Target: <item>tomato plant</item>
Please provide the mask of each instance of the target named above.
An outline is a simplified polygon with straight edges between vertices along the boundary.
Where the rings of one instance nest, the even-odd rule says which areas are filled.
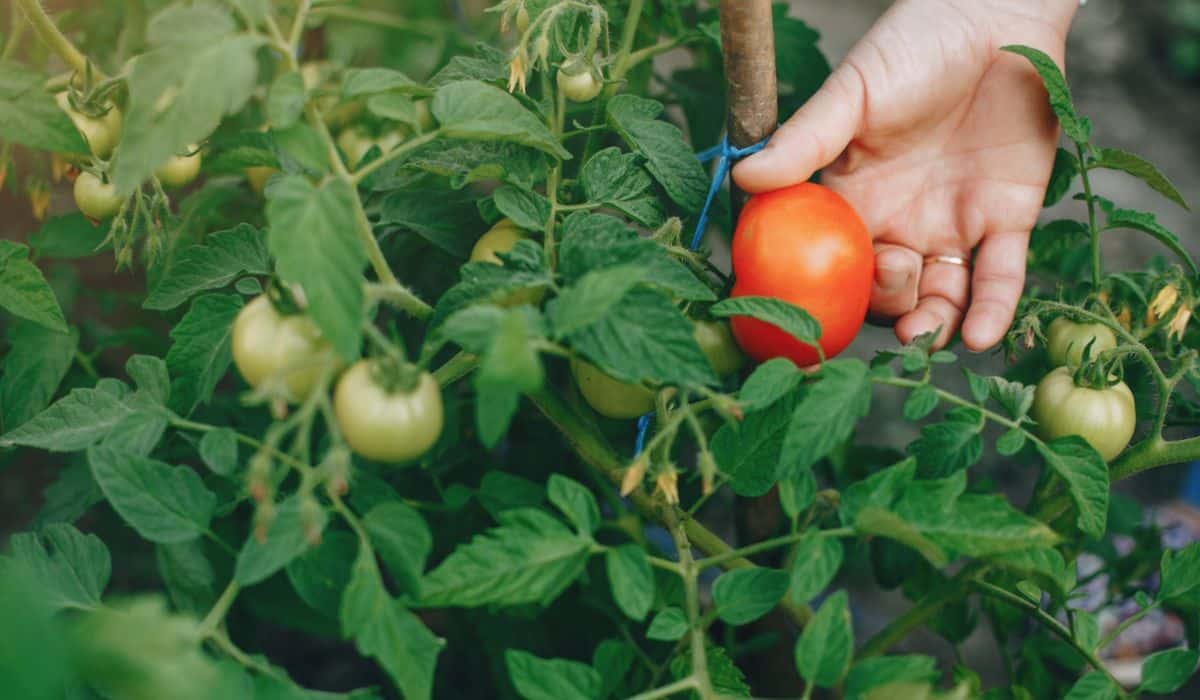
[[[734,316],[731,329],[743,349],[759,362],[773,357],[786,357],[803,367],[837,355],[851,343],[865,320],[874,273],[874,254],[870,236],[851,206],[835,192],[816,184],[805,183],[751,197],[739,219],[732,250],[733,269],[736,280],[731,296],[762,296],[780,299],[806,310],[821,326],[820,351],[778,327],[752,317]]]
[[[36,0],[16,0],[0,26],[0,177],[45,220],[0,216],[0,455],[8,526],[0,560],[0,685],[23,698],[586,698],[750,697],[1111,698],[1181,689],[1198,664],[1195,635],[1144,660],[1136,689],[1112,662],[1127,627],[1091,605],[1092,597],[1168,628],[1194,629],[1200,544],[1165,553],[1148,513],[1114,490],[1117,482],[1200,457],[1196,311],[1200,273],[1185,244],[1152,214],[1105,198],[1097,169],[1133,176],[1177,206],[1186,199],[1150,162],[1097,142],[1050,55],[1012,45],[1044,83],[1064,136],[1044,199],[1059,216],[1034,228],[1027,263],[1032,277],[1000,352],[964,358],[925,335],[902,347],[872,348],[859,334],[872,288],[872,233],[837,193],[813,183],[755,196],[742,207],[727,268],[723,248],[741,198],[726,198],[696,154],[722,142],[729,96],[732,146],[746,148],[737,61],[779,50],[778,94],[753,105],[766,125],[800,107],[829,74],[815,30],[780,4],[755,34],[736,28],[755,3],[499,0],[485,11],[474,3],[108,2],[48,14]],[[1106,259],[1099,239],[1120,228],[1167,254],[1136,270]],[[986,627],[995,644],[966,643]],[[1009,57],[995,65],[1024,80]]]

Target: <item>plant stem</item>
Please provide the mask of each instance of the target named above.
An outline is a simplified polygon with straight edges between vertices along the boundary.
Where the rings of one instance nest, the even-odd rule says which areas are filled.
[[[468,353],[459,352],[431,373],[443,388],[448,386],[475,369],[478,363],[478,358]]]
[[[692,676],[690,676],[672,683],[628,698],[628,700],[656,700],[659,698],[664,698],[688,690],[696,689],[697,685],[696,679]]]
[[[22,9],[35,33],[78,74],[87,74],[89,61],[57,27],[41,5],[40,0],[13,0]],[[97,67],[91,66],[91,75],[98,80],[103,80],[107,76]]]
[[[240,588],[236,581],[231,581],[216,602],[213,607],[201,623],[200,627],[201,635],[206,638],[216,631],[235,600]]]
[[[1080,176],[1084,190],[1088,214],[1091,252],[1092,284],[1094,289],[1099,289],[1102,275],[1102,264],[1099,243],[1099,232],[1096,225],[1095,204],[1091,188],[1090,179],[1086,165],[1086,156],[1083,144],[1077,142],[1076,147],[1079,163]]]
[[[26,26],[25,22],[21,20],[19,7],[17,3],[10,4],[10,21],[9,34],[4,46],[3,52],[0,52],[0,62],[7,61],[13,57],[23,37]]]
[[[549,388],[544,388],[528,395],[531,401],[559,431],[568,444],[586,464],[600,472],[611,483],[618,485],[623,481],[625,462],[612,449],[605,438],[592,423],[582,417],[564,401],[562,397]],[[682,520],[681,526],[691,544],[710,555],[723,555],[732,550],[723,540],[695,520],[688,518]],[[671,523],[675,512],[661,500],[652,497],[641,490],[636,490],[627,497],[642,516],[661,524]],[[780,604],[798,626],[803,626],[811,617],[811,610],[805,605],[798,605],[786,599]],[[743,557],[736,557],[723,561],[721,567],[727,569],[754,567],[754,563]]]
[[[312,0],[300,0],[288,39],[288,43],[294,50],[298,49],[302,33],[309,13],[311,9]]]
[[[1122,622],[1101,639],[1097,645],[1096,650],[1101,651],[1114,642],[1126,629],[1152,611],[1159,607],[1159,601],[1153,603],[1143,608]]]
[[[713,694],[708,674],[704,627],[701,622],[700,615],[698,584],[699,571],[691,553],[691,545],[683,528],[673,514],[669,526],[679,557],[679,565],[683,573],[686,610],[688,616],[691,653],[691,677],[696,681],[696,690],[702,700],[709,700]]]
[[[733,558],[748,557],[769,550],[795,543],[807,536],[808,532],[798,532],[762,541],[751,545],[732,550],[721,555],[707,557],[696,561],[697,568],[701,570],[713,566],[719,565]],[[818,536],[837,537],[849,537],[855,534],[852,528],[838,528],[818,532]]]
[[[857,655],[859,659],[880,655],[904,638],[914,629],[925,624],[937,614],[947,604],[964,596],[967,591],[967,579],[980,574],[987,569],[983,564],[976,562],[966,566],[942,586],[933,591],[902,615],[894,619],[861,647]]]
[[[603,114],[604,106],[618,91],[625,75],[631,66],[631,56],[645,0],[630,0],[629,6],[622,32],[621,42],[609,76],[611,82],[603,90],[594,109],[592,123],[597,123]],[[600,143],[599,131],[589,132],[582,157],[579,161],[581,166],[587,162]]]
[[[370,175],[385,165],[439,137],[442,133],[436,129],[413,138],[385,153],[379,158],[365,165],[354,172],[350,179],[353,185],[357,185]]]
[[[1102,672],[1106,675],[1115,687],[1120,688],[1121,684],[1113,677],[1107,668],[1099,660],[1092,651],[1085,648],[1076,641],[1070,630],[1035,603],[998,586],[975,578],[971,583],[972,587],[979,592],[1002,601],[1031,613],[1036,620],[1055,634],[1074,649],[1082,658],[1097,670]]]

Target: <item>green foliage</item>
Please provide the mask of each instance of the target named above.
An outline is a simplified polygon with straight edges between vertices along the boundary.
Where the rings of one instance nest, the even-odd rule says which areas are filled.
[[[1111,491],[1116,481],[1159,466],[1200,458],[1200,442],[1163,431],[1195,424],[1197,268],[1182,240],[1148,212],[1122,208],[1092,190],[1095,170],[1122,172],[1186,209],[1184,194],[1143,157],[1097,144],[1051,57],[1031,47],[1005,47],[1031,61],[1070,144],[1056,155],[1045,204],[1079,201],[1087,216],[1046,222],[1034,229],[1028,268],[1055,283],[1024,297],[1006,347],[1020,361],[1000,376],[951,367],[959,358],[927,335],[866,362],[841,357],[804,370],[781,358],[719,378],[694,335],[695,322],[750,316],[815,345],[822,327],[806,310],[770,297],[726,298],[731,281],[708,254],[686,245],[711,181],[694,153],[718,140],[725,117],[718,14],[689,3],[502,0],[481,17],[450,17],[441,2],[409,2],[397,12],[326,3],[117,3],[50,18],[22,0],[40,42],[16,43],[0,66],[0,165],[46,170],[44,150],[114,184],[130,198],[106,226],[76,214],[50,217],[24,241],[0,241],[0,460],[30,487],[0,562],[0,677],[20,697],[344,699],[463,697],[579,698],[752,696],[764,680],[755,655],[782,650],[796,688],[840,689],[846,698],[1114,698],[1126,695],[1099,660],[1110,643],[1096,616],[1077,609],[1076,558],[1085,550],[1103,558],[1112,594],[1137,594],[1141,615],[1166,607],[1192,617],[1200,604],[1200,545],[1169,553]],[[1109,327],[1119,343],[1077,371],[1080,382],[1126,377],[1143,417],[1136,442],[1108,465],[1082,436],[1046,441],[1029,414],[1046,360],[1034,348],[1057,316]],[[369,357],[381,390],[406,393],[425,369],[439,382],[444,408],[426,454],[399,465],[353,455],[334,390],[343,367]],[[259,293],[335,349],[248,385],[232,371],[234,318]],[[920,624],[958,646],[986,615],[1006,658],[1005,685],[985,690],[972,670],[886,652]],[[778,3],[773,11],[782,114],[800,106],[830,73],[815,31]],[[598,416],[567,377],[578,358],[655,399],[642,453],[628,458],[634,426]],[[68,86],[82,110],[118,109],[125,122],[113,157],[96,158],[51,93]],[[1174,257],[1139,271],[1106,274],[1097,241],[1116,230],[1148,235]],[[872,575],[880,588],[900,590],[915,607],[864,640],[851,612]],[[1147,657],[1138,693],[1171,694],[1193,677],[1199,652],[1189,646]],[[594,58],[606,86],[593,101],[572,104],[556,94],[554,71],[579,55]],[[187,190],[166,192],[153,174],[165,160],[198,145],[204,175]],[[772,524],[756,541],[729,542],[709,528],[732,504]],[[469,260],[478,236],[503,218],[522,231],[500,262]],[[909,444],[880,445],[880,394],[901,391]],[[70,265],[108,252],[139,274],[100,284]],[[361,155],[343,152],[342,129],[380,139]],[[322,659],[345,672],[334,692],[319,691]],[[312,373],[312,390],[292,395],[280,388],[293,373]],[[75,73],[51,77],[45,45]],[[1120,557],[1110,538],[1138,537],[1136,552]],[[1159,567],[1159,590],[1141,590],[1141,577]],[[676,49],[689,57],[660,66],[650,59]],[[61,44],[75,39],[89,65]],[[70,40],[47,31],[59,19]]]

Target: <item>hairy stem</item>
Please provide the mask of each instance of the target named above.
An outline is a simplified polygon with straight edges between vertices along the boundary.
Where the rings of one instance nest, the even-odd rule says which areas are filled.
[[[705,628],[700,619],[700,611],[698,585],[699,570],[691,554],[691,545],[683,528],[673,516],[670,525],[670,531],[676,546],[684,579],[685,599],[689,624],[689,639],[691,650],[691,676],[695,680],[697,693],[702,700],[708,700],[714,695],[708,674],[705,638]]]
[[[86,74],[89,68],[89,61],[57,27],[41,5],[40,0],[13,0],[22,9],[35,33],[78,74]],[[91,74],[95,79],[102,80],[106,77],[94,64],[91,68]]]
[[[1083,144],[1076,143],[1076,147],[1080,168],[1080,175],[1086,199],[1088,217],[1091,257],[1092,284],[1094,289],[1099,289],[1102,275],[1102,264],[1099,243],[1099,232],[1096,224],[1095,203],[1092,192],[1089,174],[1086,165],[1086,156]]]

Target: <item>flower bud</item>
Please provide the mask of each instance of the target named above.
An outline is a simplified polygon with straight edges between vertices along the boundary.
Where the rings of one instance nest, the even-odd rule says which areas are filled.
[[[324,510],[318,501],[310,494],[305,494],[301,499],[299,507],[302,527],[305,539],[310,546],[314,546],[320,543],[323,529],[325,523]]]
[[[648,467],[648,459],[645,454],[640,454],[630,466],[625,470],[620,489],[621,496],[627,496],[635,490],[640,487]]]
[[[1151,302],[1149,308],[1149,314],[1152,319],[1149,323],[1153,323],[1162,318],[1174,307],[1179,297],[1178,289],[1172,284],[1167,283],[1156,295]]]
[[[1171,338],[1182,339],[1191,316],[1191,309],[1186,306],[1181,306],[1176,313],[1169,324],[1168,337]]]
[[[661,493],[665,501],[671,505],[677,505],[680,501],[678,490],[677,475],[673,470],[662,472],[656,479],[656,493]]]

